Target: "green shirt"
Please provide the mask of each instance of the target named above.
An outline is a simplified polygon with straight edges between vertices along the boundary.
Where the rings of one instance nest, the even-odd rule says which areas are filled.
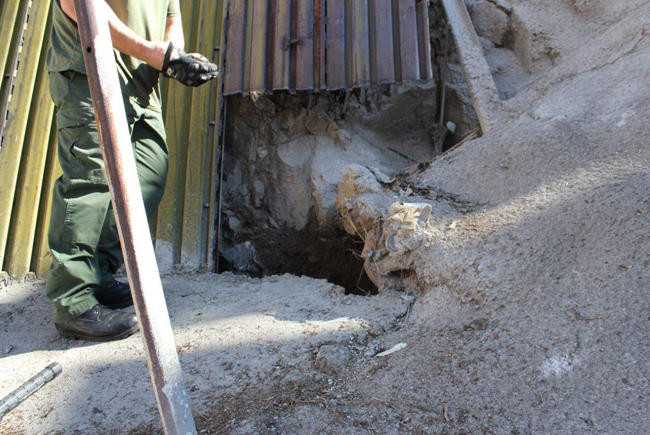
[[[179,0],[105,0],[119,19],[138,35],[143,38],[152,41],[163,41],[165,33],[167,17],[180,17],[180,9]],[[72,70],[86,74],[79,34],[76,23],[63,12],[58,0],[53,0],[53,20],[50,43],[46,61],[46,69],[50,72]],[[133,57],[121,53],[115,50],[115,56],[123,94],[133,101],[141,106],[160,110],[161,106],[160,90],[158,84],[159,72],[143,62]]]

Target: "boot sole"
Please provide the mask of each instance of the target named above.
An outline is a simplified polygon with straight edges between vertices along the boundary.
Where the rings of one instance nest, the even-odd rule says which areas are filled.
[[[63,338],[68,338],[78,340],[82,340],[96,342],[106,342],[120,340],[128,337],[134,334],[138,329],[140,325],[136,324],[128,329],[116,335],[104,336],[91,336],[69,332],[63,333],[59,332],[59,335]]]

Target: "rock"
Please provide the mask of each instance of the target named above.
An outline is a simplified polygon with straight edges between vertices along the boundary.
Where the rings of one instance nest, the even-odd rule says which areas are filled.
[[[239,231],[241,228],[241,222],[238,218],[234,217],[230,217],[229,219],[228,217],[228,225],[231,230],[235,232]]]
[[[379,182],[385,184],[390,184],[394,182],[396,178],[392,178],[387,175],[378,168],[372,166],[368,166],[368,168],[376,177]]]
[[[335,345],[322,345],[320,348],[316,357],[315,364],[316,368],[320,371],[332,375],[336,375],[342,372],[346,367],[351,357],[350,351],[347,347]]]
[[[489,323],[488,319],[483,318],[479,318],[474,320],[468,325],[464,329],[469,330],[482,331],[487,329],[489,325]]]
[[[369,168],[359,165],[349,165],[340,172],[340,181],[338,185],[338,196],[336,201],[337,209],[342,218],[341,223],[345,231],[352,235],[366,237],[368,231],[372,229],[376,221],[382,218],[383,214],[381,210],[387,209],[387,198],[383,193],[385,189],[379,183],[375,174]]]
[[[246,241],[246,242],[229,247],[223,250],[222,253],[227,260],[232,263],[236,270],[246,272],[259,273],[259,266],[256,257],[256,249],[250,241]]]
[[[261,207],[266,193],[266,189],[264,183],[260,180],[253,180],[253,197],[254,205],[257,209]]]
[[[332,123],[332,119],[324,112],[320,112],[314,113],[313,112],[305,118],[304,123],[306,130],[311,134],[325,133],[328,129]]]
[[[338,146],[345,147],[346,142],[350,140],[352,136],[348,132],[343,129],[338,128],[334,122],[332,122],[327,126],[326,132],[329,136],[335,140],[335,142]]]
[[[380,193],[384,190],[377,180],[376,176],[366,167],[359,165],[349,165],[342,169],[340,174],[339,191],[339,203],[346,199],[353,198],[361,194],[368,193]]]
[[[502,10],[495,4],[489,1],[479,1],[470,4],[468,9],[475,28],[478,35],[486,38],[492,42],[497,46],[503,46],[507,34],[510,30],[510,21],[507,13]]]
[[[513,7],[509,0],[489,0],[502,10],[508,14],[512,13]]]

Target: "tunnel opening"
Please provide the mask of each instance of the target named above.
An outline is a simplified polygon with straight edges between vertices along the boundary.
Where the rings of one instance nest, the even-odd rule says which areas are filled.
[[[326,232],[315,229],[294,230],[288,229],[273,229],[267,230],[256,228],[251,230],[251,239],[256,242],[228,249],[225,255],[219,255],[219,270],[246,274],[253,277],[260,277],[272,275],[289,274],[327,280],[344,288],[346,294],[354,294],[368,296],[378,294],[378,289],[366,274],[361,253],[363,242],[339,230]]]

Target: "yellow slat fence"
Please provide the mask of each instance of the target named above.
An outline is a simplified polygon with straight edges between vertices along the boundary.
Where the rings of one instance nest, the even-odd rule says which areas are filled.
[[[1,125],[0,142],[0,269],[12,276],[21,276],[31,272],[44,277],[50,265],[47,243],[52,187],[61,172],[56,155],[56,125],[53,106],[48,91],[48,79],[44,66],[51,25],[51,0],[0,0],[0,70],[3,74],[0,95]],[[194,270],[211,270],[213,265],[215,214],[215,183],[221,110],[221,79],[196,90],[163,80],[164,109],[170,156],[170,171],[167,189],[156,219],[151,224],[161,271],[169,271],[180,268]],[[212,1],[193,0],[181,2],[186,39],[186,50],[201,52],[221,66],[223,62],[223,25],[226,0]]]

